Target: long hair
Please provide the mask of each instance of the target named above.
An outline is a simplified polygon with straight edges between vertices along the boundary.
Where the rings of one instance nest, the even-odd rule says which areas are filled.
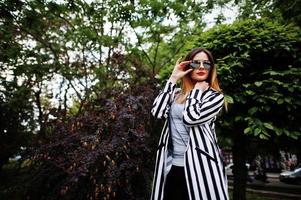
[[[185,58],[184,61],[188,61],[193,59],[197,53],[203,52],[207,55],[209,60],[212,64],[212,68],[210,69],[208,77],[206,80],[208,83],[210,87],[219,92],[222,92],[221,88],[220,88],[218,79],[217,78],[217,72],[216,67],[213,56],[212,55],[210,51],[204,48],[195,48],[188,53]],[[180,103],[184,103],[184,102],[190,91],[194,88],[194,84],[190,76],[191,72],[190,72],[180,79],[181,83],[181,89],[183,96],[180,100],[179,98]],[[185,71],[190,67],[186,65],[185,70]],[[225,104],[226,109],[227,109],[227,105]]]

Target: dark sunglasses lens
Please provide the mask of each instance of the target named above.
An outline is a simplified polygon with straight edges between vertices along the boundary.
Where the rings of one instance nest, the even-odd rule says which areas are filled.
[[[200,64],[193,62],[194,63],[190,63],[190,66],[194,69],[198,68],[200,65]]]
[[[211,64],[209,63],[203,63],[204,68],[208,70],[211,68]]]

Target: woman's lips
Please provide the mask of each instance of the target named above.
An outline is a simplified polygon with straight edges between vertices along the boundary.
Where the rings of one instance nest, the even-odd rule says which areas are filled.
[[[196,74],[200,75],[201,75],[201,76],[205,74],[204,72],[200,72]]]

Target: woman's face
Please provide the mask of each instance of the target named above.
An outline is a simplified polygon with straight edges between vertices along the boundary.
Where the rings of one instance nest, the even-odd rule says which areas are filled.
[[[193,70],[190,74],[191,79],[195,82],[199,82],[204,81],[208,78],[209,72],[209,70],[204,68],[204,66],[203,62],[201,62],[202,64],[197,68]],[[200,52],[196,54],[192,60],[205,61],[210,62],[208,57],[206,53],[204,52]]]

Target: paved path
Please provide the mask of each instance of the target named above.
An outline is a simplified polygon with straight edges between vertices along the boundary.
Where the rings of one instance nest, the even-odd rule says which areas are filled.
[[[250,184],[250,182],[247,183],[247,191],[261,194],[266,197],[269,197],[273,199],[290,200],[296,199],[301,200],[301,186],[299,183],[299,185],[283,183],[279,181],[279,173],[267,173],[268,181],[267,183],[253,179],[253,174],[251,171],[249,174],[253,180]],[[233,189],[233,177],[229,177],[229,190]]]

